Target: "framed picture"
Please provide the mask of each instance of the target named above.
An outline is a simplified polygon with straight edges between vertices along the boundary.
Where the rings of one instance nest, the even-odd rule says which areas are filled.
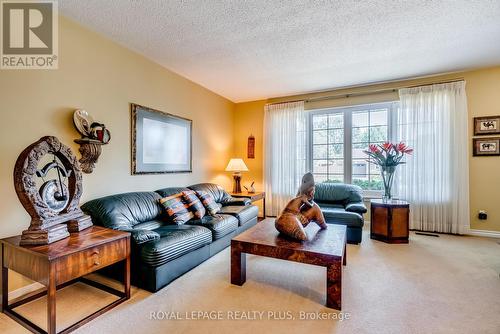
[[[132,174],[183,173],[192,172],[192,120],[187,119],[160,111],[135,104],[131,104],[132,132]]]
[[[490,138],[473,138],[473,156],[496,156],[500,155],[500,137],[494,137]]]
[[[500,134],[500,116],[489,116],[487,117],[478,117],[474,118],[474,135],[485,135]]]

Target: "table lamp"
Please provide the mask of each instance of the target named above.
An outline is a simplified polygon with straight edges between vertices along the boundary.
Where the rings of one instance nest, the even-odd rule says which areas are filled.
[[[241,193],[241,172],[244,171],[248,171],[248,169],[244,162],[241,158],[231,158],[225,170],[228,171],[233,172],[234,184],[233,189],[233,193]]]

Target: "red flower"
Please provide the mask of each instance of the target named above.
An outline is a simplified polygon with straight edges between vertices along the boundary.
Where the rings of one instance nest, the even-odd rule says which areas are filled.
[[[389,149],[393,148],[393,144],[389,142],[385,142],[382,144],[382,148],[386,151],[391,150]]]
[[[379,153],[380,151],[377,145],[373,144],[372,144],[368,146],[370,147],[369,148],[370,152],[375,153]]]
[[[401,142],[395,146],[396,150],[402,152],[403,152],[408,148],[405,143]]]
[[[403,151],[405,154],[409,154],[410,155],[413,151],[413,149],[408,148]]]

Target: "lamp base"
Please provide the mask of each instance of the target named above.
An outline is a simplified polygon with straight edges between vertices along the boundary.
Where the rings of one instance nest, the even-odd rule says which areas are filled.
[[[238,172],[233,174],[234,182],[233,189],[233,193],[240,193],[242,192],[241,187],[241,173]]]

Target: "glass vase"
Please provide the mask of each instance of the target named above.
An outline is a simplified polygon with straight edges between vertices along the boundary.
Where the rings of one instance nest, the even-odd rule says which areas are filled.
[[[386,202],[392,199],[392,191],[393,179],[395,171],[395,167],[386,167],[381,169],[381,175],[383,180],[384,188],[384,194],[382,198],[384,202]]]

